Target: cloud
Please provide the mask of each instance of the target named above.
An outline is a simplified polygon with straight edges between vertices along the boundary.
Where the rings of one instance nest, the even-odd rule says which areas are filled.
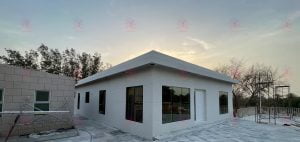
[[[276,30],[271,32],[264,33],[258,36],[261,38],[266,38],[278,35],[279,34],[282,32],[282,29],[278,29],[280,30]]]
[[[300,11],[295,11],[293,12],[288,14],[286,20],[281,23],[283,24],[279,25],[278,25],[277,29],[274,30],[269,32],[263,33],[258,36],[261,38],[266,38],[276,36],[281,34],[285,32],[283,31],[290,31],[292,29],[293,25],[293,24],[296,20],[300,18]]]
[[[0,33],[1,33],[5,35],[10,35],[17,36],[24,35],[25,32],[23,32],[20,30],[13,29],[5,28],[0,27]]]
[[[214,47],[213,46],[213,45],[207,42],[196,38],[190,37],[186,37],[187,41],[184,41],[182,44],[182,46],[187,47],[199,47],[204,50],[208,50]]]
[[[72,40],[76,39],[76,37],[72,36],[66,36],[67,39]]]

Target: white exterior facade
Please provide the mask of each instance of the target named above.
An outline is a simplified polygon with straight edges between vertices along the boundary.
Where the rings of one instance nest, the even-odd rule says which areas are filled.
[[[211,122],[223,119],[228,118],[232,115],[233,108],[232,103],[232,93],[231,95],[233,81],[223,81],[187,72],[183,72],[177,69],[168,67],[156,63],[152,63],[135,68],[133,68],[129,71],[122,72],[110,77],[107,77],[99,80],[81,84],[76,86],[76,92],[74,113],[80,115],[96,120],[117,128],[123,131],[127,132],[146,138],[150,139],[157,136],[162,135],[171,131],[178,130],[193,126],[200,123]],[[162,86],[173,86],[186,88],[190,88],[190,119],[186,120],[163,124],[162,119]],[[143,86],[143,121],[142,123],[126,120],[126,87]],[[220,114],[219,109],[219,93],[220,91],[228,93],[228,114]],[[99,90],[106,90],[105,114],[99,114]],[[90,103],[85,103],[85,92],[90,92]],[[77,108],[78,94],[80,92],[80,109]],[[149,54],[153,54],[163,56],[155,52]]]

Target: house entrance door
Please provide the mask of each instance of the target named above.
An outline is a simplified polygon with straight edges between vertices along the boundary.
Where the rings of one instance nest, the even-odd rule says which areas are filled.
[[[195,96],[194,100],[195,106],[194,104],[195,108],[195,120],[199,122],[207,121],[206,120],[206,95],[205,97],[206,93],[204,90],[195,90]]]

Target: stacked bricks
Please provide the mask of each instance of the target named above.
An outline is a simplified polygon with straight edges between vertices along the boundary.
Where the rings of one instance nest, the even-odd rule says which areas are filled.
[[[35,92],[39,90],[40,91],[49,91],[50,95],[49,101],[51,102],[49,107],[50,111],[70,111],[70,113],[55,113],[51,114],[52,116],[47,115],[43,115],[23,114],[19,122],[21,125],[17,125],[12,135],[20,135],[49,130],[63,128],[67,128],[72,126],[72,119],[74,103],[75,87],[75,80],[72,78],[60,75],[57,75],[35,70],[25,69],[18,67],[0,64],[0,87],[3,91],[3,111],[33,111],[33,108],[29,106],[34,106],[35,98]],[[17,114],[3,114],[0,118],[0,136],[6,136]],[[26,123],[33,122],[34,119],[35,121],[29,125],[22,125],[22,123]]]

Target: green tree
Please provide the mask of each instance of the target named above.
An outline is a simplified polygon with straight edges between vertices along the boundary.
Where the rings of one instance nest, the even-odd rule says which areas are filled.
[[[38,69],[39,65],[38,64],[38,59],[39,55],[37,51],[33,50],[28,51],[30,52],[26,51],[25,52],[25,58],[24,60],[25,64],[25,68]]]
[[[63,53],[63,61],[62,70],[63,74],[65,74],[67,76],[71,77],[78,78],[78,74],[76,74],[76,72],[79,68],[79,60],[78,62],[77,55],[75,49],[71,48],[72,49],[66,49]]]
[[[51,49],[50,51],[50,55],[51,59],[50,57],[51,60],[50,73],[58,74],[62,73],[62,56],[58,49]]]
[[[47,72],[52,73],[51,68],[51,58],[50,54],[48,50],[48,47],[43,44],[38,48],[38,50],[41,56],[41,60],[40,65],[41,69]]]
[[[81,77],[84,78],[88,77],[90,74],[90,67],[91,55],[84,52],[80,55],[79,56],[80,63],[81,69]]]
[[[22,56],[20,52],[15,50],[10,49],[6,49],[5,47],[5,51],[7,52],[7,56],[0,56],[0,59],[6,64],[17,66],[25,67],[25,60],[24,56]]]
[[[97,53],[96,53],[92,56],[91,60],[90,69],[89,71],[90,75],[91,75],[95,74],[101,70],[99,69],[103,66],[103,62],[101,60],[101,55]]]
[[[10,49],[6,49],[7,55],[0,56],[0,61],[10,65],[19,66],[24,68],[37,69],[45,71],[49,73],[58,74],[63,74],[70,77],[74,77],[77,80],[81,79],[102,71],[111,67],[111,64],[108,63],[104,64],[101,58],[101,53],[96,53],[92,56],[89,54],[84,52],[80,54],[77,54],[74,48],[63,50],[65,51],[61,52],[57,49],[51,49],[42,43],[37,50],[33,50],[25,51],[25,54],[23,55],[18,51]]]
[[[47,71],[45,72],[56,74],[60,74],[62,71],[62,56],[58,49],[50,49],[50,51],[49,52],[49,48],[43,44],[38,48],[38,50],[41,55],[41,69]]]

